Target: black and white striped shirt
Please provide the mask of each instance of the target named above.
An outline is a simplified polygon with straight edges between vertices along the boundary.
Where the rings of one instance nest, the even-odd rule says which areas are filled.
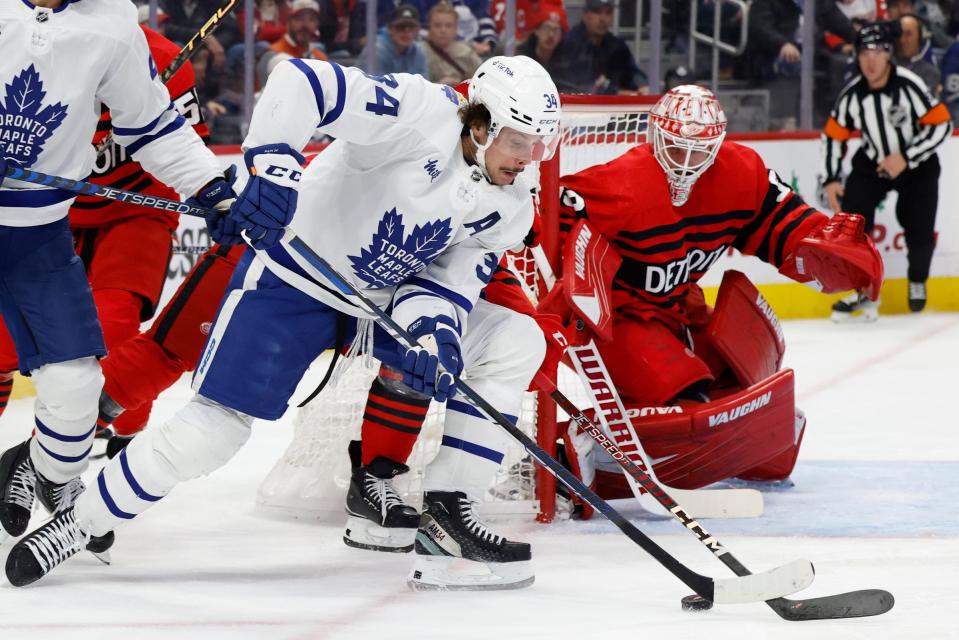
[[[934,154],[937,148],[953,131],[949,111],[930,92],[917,74],[894,64],[888,81],[882,89],[870,90],[864,76],[858,75],[843,88],[823,132],[823,183],[841,180],[841,163],[846,151],[847,142],[854,131],[861,131],[864,154],[877,163],[887,156],[897,153],[904,155],[909,168],[914,168]]]

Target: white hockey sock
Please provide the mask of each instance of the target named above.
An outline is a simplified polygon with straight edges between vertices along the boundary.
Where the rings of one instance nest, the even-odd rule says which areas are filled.
[[[75,512],[82,529],[95,535],[101,535],[141,513],[169,493],[178,482],[206,475],[219,468],[229,460],[249,438],[251,418],[197,395],[166,424],[148,428],[136,436],[128,446],[101,471],[95,483],[77,501]]]
[[[64,483],[80,475],[88,467],[88,456],[94,439],[99,395],[104,381],[99,363],[91,357],[65,362],[46,365],[31,372],[37,395],[35,406],[35,422],[36,434],[31,442],[30,453],[35,468],[47,480],[57,483]]]

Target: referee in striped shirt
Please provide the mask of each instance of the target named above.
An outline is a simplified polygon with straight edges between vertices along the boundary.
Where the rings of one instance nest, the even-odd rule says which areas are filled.
[[[903,228],[907,249],[910,310],[916,312],[925,308],[927,281],[933,252],[940,166],[935,150],[950,134],[952,126],[948,109],[934,97],[919,76],[891,61],[896,28],[890,23],[871,23],[862,27],[857,36],[856,47],[859,73],[842,89],[823,132],[824,190],[833,211],[853,212],[865,216],[867,232],[872,229],[876,209],[891,189],[899,193],[895,216]],[[833,317],[838,320],[870,305],[869,300],[855,292],[833,305]],[[843,187],[841,180],[841,165],[848,140],[857,129],[862,135],[862,143],[852,160],[852,171]],[[873,306],[871,320],[876,317]]]

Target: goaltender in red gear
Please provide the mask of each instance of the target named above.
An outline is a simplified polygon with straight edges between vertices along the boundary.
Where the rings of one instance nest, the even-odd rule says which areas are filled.
[[[138,334],[140,323],[153,317],[165,281],[172,250],[173,233],[178,224],[178,215],[113,200],[81,195],[74,202],[68,214],[77,253],[85,265],[108,351],[112,354],[119,345]],[[174,190],[156,179],[131,158],[127,150],[112,142],[103,144],[112,128],[109,112],[104,107],[93,142],[96,147],[103,147],[97,158],[90,182],[176,200],[180,198]],[[205,141],[208,136],[208,129],[200,111],[192,66],[188,62],[166,82],[173,103],[179,112]],[[13,372],[18,366],[13,343],[4,326],[0,322],[0,414],[5,407]],[[179,53],[179,47],[155,31],[141,25],[157,68],[165,69]],[[114,426],[120,433],[133,433],[145,426],[152,402],[120,417]],[[140,376],[141,368],[134,373]]]
[[[598,348],[647,452],[654,459],[666,457],[683,462],[683,468],[653,465],[661,480],[678,488],[692,488],[733,476],[770,480],[786,478],[792,470],[802,436],[791,405],[777,428],[788,431],[785,451],[780,438],[767,452],[754,450],[745,458],[732,447],[734,433],[762,418],[762,397],[753,385],[777,383],[785,403],[792,404],[792,371],[776,372],[783,347],[774,314],[744,277],[730,283],[720,323],[714,322],[697,281],[730,247],[762,259],[796,281],[808,282],[828,293],[860,288],[876,299],[883,275],[881,258],[864,231],[861,216],[840,213],[831,218],[807,205],[748,147],[725,140],[726,118],[718,101],[709,91],[697,86],[680,86],[666,93],[650,111],[647,142],[609,162],[560,179],[561,232],[568,235],[582,218],[611,244],[623,260],[611,280],[612,336]],[[750,359],[742,354],[761,334],[746,335],[745,326],[754,326],[757,318],[767,321],[763,346]],[[727,433],[726,467],[700,472],[720,452]],[[687,415],[698,406],[715,408],[701,427]],[[748,458],[753,468],[737,466],[737,461]],[[716,454],[700,449],[708,439]]]

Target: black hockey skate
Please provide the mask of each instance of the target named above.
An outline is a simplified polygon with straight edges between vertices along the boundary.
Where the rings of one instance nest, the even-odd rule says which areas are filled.
[[[408,580],[409,586],[415,590],[478,590],[517,589],[533,584],[534,578],[531,563],[530,544],[510,541],[493,533],[478,518],[474,510],[475,504],[462,492],[434,492],[426,492],[424,499],[424,509],[415,541],[415,562]]]
[[[35,498],[37,475],[30,456],[30,439],[7,450],[0,458],[0,489],[2,500],[0,504],[0,522],[6,535],[0,535],[0,541],[7,536],[20,536],[26,531],[33,509]]]
[[[114,532],[109,532],[103,536],[91,536],[80,530],[72,507],[59,513],[50,521],[21,540],[11,549],[6,562],[6,574],[11,586],[24,586],[37,581],[63,562],[85,548],[99,557],[108,551],[114,541]]]
[[[875,322],[878,318],[879,300],[873,301],[859,291],[854,291],[833,304],[831,319],[836,323],[855,322]]]
[[[926,304],[927,296],[926,286],[925,282],[909,282],[908,287],[908,303],[910,311],[915,313],[923,310]]]
[[[404,502],[392,485],[392,477],[409,472],[409,467],[381,456],[376,458],[368,466],[358,466],[353,469],[346,505],[348,519],[343,539],[348,546],[369,550],[404,553],[412,550],[414,537],[420,521],[420,515],[414,508]]]

